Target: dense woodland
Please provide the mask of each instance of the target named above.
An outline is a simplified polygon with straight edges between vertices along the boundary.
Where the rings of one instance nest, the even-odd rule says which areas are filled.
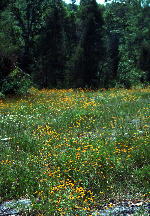
[[[0,90],[1,94],[11,94],[9,93],[25,94],[28,88],[33,85],[39,88],[102,88],[122,87],[129,88],[133,86],[149,84],[150,78],[150,0],[121,0],[105,1],[105,5],[100,5],[94,0],[81,0],[79,5],[73,0],[68,4],[61,0],[0,0]]]

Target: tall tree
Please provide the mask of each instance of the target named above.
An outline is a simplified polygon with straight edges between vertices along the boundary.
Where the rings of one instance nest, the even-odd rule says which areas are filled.
[[[16,39],[18,35],[17,31],[15,28],[15,20],[13,19],[11,15],[11,11],[9,7],[9,1],[1,1],[0,4],[0,30],[1,28],[0,35],[0,84],[1,86],[3,82],[6,77],[14,68],[16,64],[18,50],[19,48],[19,43]]]
[[[77,21],[78,5],[75,4],[76,1],[74,0],[72,0],[72,3],[67,5],[66,10],[67,11],[67,15],[65,20],[65,24],[66,40],[66,58],[65,75],[65,81],[64,83],[67,88],[70,87],[74,86],[73,85],[72,80],[73,82],[72,71],[72,58],[74,54],[78,43],[77,28]]]
[[[101,11],[96,1],[97,0],[81,0],[80,4],[79,13],[79,21],[80,19],[79,28],[79,35],[80,39],[79,44],[77,47],[76,52],[74,58],[74,76],[77,83],[77,87],[91,87],[93,88],[98,87],[99,67],[103,57],[104,53],[103,43],[102,39],[103,35],[103,24],[104,24]]]
[[[64,21],[65,23],[66,14],[64,6],[62,1],[60,0],[51,0],[49,9],[49,13],[47,17],[45,26],[43,29],[43,33],[41,34],[41,38],[39,46],[39,50],[40,56],[38,57],[39,69],[40,73],[39,74],[40,81],[42,78],[42,87],[62,87],[62,86],[64,79],[64,70],[66,58],[66,39],[65,26]]]
[[[103,77],[101,78],[103,81],[103,86],[108,87],[115,85],[117,77],[118,68],[119,60],[119,47],[121,38],[123,37],[123,33],[126,26],[126,22],[125,15],[127,11],[124,4],[118,3],[120,2],[115,2],[113,1],[106,5],[104,9],[105,30],[105,45],[107,52],[106,50],[105,63],[103,69]]]
[[[124,29],[120,44],[119,49],[120,60],[118,68],[118,81],[126,87],[130,87],[139,83],[142,78],[143,74],[141,70],[139,69],[138,64],[139,57],[141,48],[141,28],[140,24],[142,7],[141,6],[141,0],[134,0],[130,1],[128,0],[124,0],[122,4],[123,5],[125,6],[126,10],[127,11],[125,15],[126,25]]]
[[[44,16],[44,12],[48,3],[49,0],[13,0],[15,1],[11,3],[11,8],[13,17],[16,21],[17,26],[20,30],[20,38],[19,38],[22,42],[22,51],[20,60],[21,62],[21,66],[26,72],[31,73],[30,66],[33,60],[33,48],[35,43],[35,39],[36,37],[39,33],[43,24]]]
[[[149,20],[150,14],[150,0],[145,0],[141,2],[143,3],[142,10],[142,14],[140,22],[141,29],[141,33],[140,37],[141,41],[141,48],[139,61],[139,65],[140,69],[144,71],[145,73],[145,75],[146,81],[150,81],[150,24]]]

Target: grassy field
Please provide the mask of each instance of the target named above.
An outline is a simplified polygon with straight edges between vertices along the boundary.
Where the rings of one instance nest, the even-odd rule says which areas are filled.
[[[150,88],[134,90],[116,89],[92,91],[84,90],[43,90],[39,91],[35,89],[30,90],[31,95],[22,99],[11,98],[0,101],[0,150],[1,154],[0,159],[0,201],[6,200],[17,199],[22,197],[31,199],[33,203],[33,208],[36,215],[76,215],[75,212],[79,215],[84,215],[84,211],[87,212],[101,204],[112,199],[116,200],[129,198],[147,199],[149,192],[150,164]]]

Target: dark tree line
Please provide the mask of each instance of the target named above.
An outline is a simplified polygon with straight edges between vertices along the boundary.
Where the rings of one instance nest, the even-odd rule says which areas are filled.
[[[6,93],[12,91],[14,87],[20,88],[19,83],[27,85],[31,81],[40,88],[67,88],[74,87],[91,88],[123,86],[129,88],[136,85],[150,82],[150,24],[149,20],[150,14],[150,0],[120,0],[106,1],[106,5],[101,5],[97,4],[96,0],[81,0],[80,5],[76,5],[74,0],[67,4],[61,0],[0,0],[0,84],[1,92]]]

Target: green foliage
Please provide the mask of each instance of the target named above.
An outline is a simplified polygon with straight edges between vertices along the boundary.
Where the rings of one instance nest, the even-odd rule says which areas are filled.
[[[10,4],[10,7],[12,19],[14,19],[16,24],[16,27],[20,32],[19,40],[22,42],[22,46],[19,55],[19,59],[20,67],[26,72],[30,74],[32,73],[32,64],[34,64],[35,53],[35,49],[37,45],[40,32],[42,28],[45,23],[45,18],[47,10],[47,5],[49,1],[44,0],[36,0],[32,1],[28,0],[13,0],[15,1]]]
[[[19,39],[16,39],[17,37],[20,38],[20,33],[18,29],[16,27],[15,21],[11,15],[11,12],[9,7],[0,13],[0,29],[2,29],[2,31],[0,33],[0,86],[1,84],[1,83],[6,77],[13,69],[16,64],[17,58],[18,53],[20,49],[21,43]]]
[[[133,60],[131,60],[126,56],[122,56],[122,58],[120,60],[118,67],[119,75],[118,79],[120,84],[123,84],[121,85],[127,88],[132,88],[130,87],[135,86],[139,84],[142,77],[144,73],[141,73],[143,72],[139,70],[141,69],[136,68],[136,66],[134,64]]]
[[[66,39],[65,24],[65,20],[67,15],[64,7],[62,1],[51,1],[49,7],[49,14],[46,16],[45,25],[43,29],[44,31],[41,33],[38,46],[37,69],[39,71],[38,76],[40,80],[40,86],[43,87],[48,87],[50,88],[55,87],[59,88],[63,85],[64,77],[64,70],[66,58]]]
[[[32,85],[31,79],[29,75],[22,72],[22,70],[17,67],[5,78],[5,79],[2,84],[2,86],[1,90],[3,94],[15,94],[19,96],[24,95],[26,95],[28,92],[28,90]]]
[[[123,89],[116,89],[105,91],[100,91],[66,90],[37,90],[32,88],[29,96],[22,99],[7,98],[1,102],[0,110],[1,114],[0,127],[0,139],[1,143],[0,148],[1,153],[0,170],[0,191],[2,200],[13,199],[18,199],[21,197],[29,197],[32,201],[32,207],[35,212],[47,215],[61,214],[68,215],[73,215],[77,212],[80,216],[90,214],[94,207],[101,205],[108,200],[113,199],[127,200],[129,194],[131,198],[143,199],[147,197],[149,188],[149,166],[150,162],[149,135],[150,131],[149,106],[150,89],[127,90]]]
[[[89,87],[94,88],[98,87],[98,81],[99,67],[102,62],[103,57],[104,53],[103,40],[102,42],[103,32],[103,22],[102,13],[95,0],[91,1],[81,1],[79,9],[79,35],[80,33],[79,43],[75,52],[73,66],[74,64],[73,72],[75,76],[74,78],[76,81],[76,86],[79,87]]]
[[[5,96],[1,91],[0,93],[0,99],[4,99],[5,97]]]
[[[1,0],[0,5],[0,14],[2,10],[3,11],[8,5],[10,1],[11,0],[5,1],[6,0]]]
[[[30,75],[36,84],[40,87],[56,88],[73,87],[89,87],[93,88],[102,87],[109,88],[117,85],[129,87],[150,82],[150,65],[149,61],[150,53],[150,23],[149,25],[150,8],[149,1],[135,0],[131,1],[127,0],[113,1],[109,1],[104,5],[98,5],[95,0],[82,0],[78,6],[73,0],[68,4],[61,0],[14,0],[6,2],[2,0],[0,4],[0,29],[3,29],[0,33],[0,85],[13,69],[17,66]]]
[[[149,49],[142,48],[144,43],[145,37],[148,45],[149,44],[147,36],[148,31],[148,27],[147,16],[149,12],[148,8],[146,9],[141,6],[143,2],[139,1],[116,1],[118,2],[113,1],[111,4],[107,4],[105,10],[104,16],[106,24],[105,29],[106,27],[106,40],[105,38],[107,50],[106,62],[104,68],[104,78],[108,76],[107,83],[105,81],[105,86],[113,84],[115,86],[117,82],[124,86],[129,87],[134,86],[132,85],[137,85],[141,82],[145,82],[148,78],[147,73],[148,75],[148,64],[147,59],[149,55],[147,51],[145,51]],[[114,35],[117,39],[115,42],[113,39]],[[145,13],[144,20],[145,20],[143,23],[143,13]],[[143,72],[145,67],[146,74]]]

